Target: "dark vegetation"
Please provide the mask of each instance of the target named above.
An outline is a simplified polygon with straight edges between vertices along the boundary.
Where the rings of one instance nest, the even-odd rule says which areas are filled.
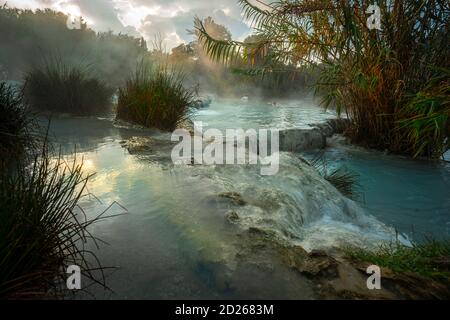
[[[40,111],[64,113],[69,113],[75,115],[98,115],[107,113],[112,111],[111,102],[113,91],[105,84],[100,80],[94,77],[91,67],[75,66],[69,66],[58,60],[46,62],[43,66],[34,66],[25,76],[24,91],[24,95],[27,102],[32,108]]]
[[[37,127],[33,117],[29,109],[22,102],[22,94],[17,89],[10,86],[3,82],[0,82],[0,112],[2,120],[0,123],[0,169],[6,169],[15,163],[24,160],[27,154],[32,154],[35,147],[35,142],[37,138]]]
[[[168,67],[155,66],[142,62],[137,68],[134,76],[127,81],[124,87],[119,89],[117,109],[117,118],[147,127],[156,128],[167,131],[172,131],[180,124],[187,120],[193,107],[195,100],[195,90],[186,89],[183,85],[184,75],[181,71],[173,70],[169,70]]]
[[[98,240],[89,234],[88,227],[103,218],[103,214],[89,220],[78,205],[79,198],[86,194],[86,185],[90,177],[82,173],[82,163],[74,161],[72,165],[60,156],[51,152],[46,139],[26,105],[20,92],[4,83],[0,83],[0,111],[2,115],[0,123],[0,268],[0,298],[5,299],[61,297],[65,292],[66,267],[73,264],[80,266],[85,278],[105,286],[103,269],[93,253],[84,248],[89,239],[96,244]]]
[[[242,73],[243,66],[248,66],[248,62],[242,60],[226,67],[213,61],[205,54],[201,44],[197,40],[178,46],[168,53],[161,44],[154,42],[152,50],[148,51],[146,40],[127,35],[108,32],[97,33],[89,28],[86,23],[81,23],[81,29],[67,29],[67,15],[47,9],[34,11],[9,8],[6,5],[0,8],[0,42],[2,46],[0,53],[0,79],[20,81],[30,68],[43,65],[46,57],[53,56],[63,57],[63,63],[69,67],[83,65],[90,65],[94,74],[108,86],[114,88],[121,87],[134,71],[136,66],[143,58],[154,63],[167,62],[181,66],[187,75],[184,80],[187,86],[201,85],[202,90],[226,96],[276,96],[285,97],[302,93],[308,76],[287,74],[256,80],[249,69]],[[231,39],[231,33],[227,28],[216,23],[210,17],[204,20],[208,30],[221,39]],[[292,68],[278,65],[283,70]],[[245,41],[254,41],[250,38]]]
[[[255,3],[247,0],[240,0],[244,16],[254,23],[254,42],[248,43],[216,38],[207,28],[206,24],[198,18],[195,22],[196,29],[203,47],[211,58],[227,63],[242,59],[249,61],[256,72],[267,74],[277,73],[279,64],[295,66],[291,73],[303,72],[306,68],[318,73],[316,92],[321,95],[325,106],[333,106],[338,112],[347,114],[352,122],[347,134],[353,141],[367,146],[416,157],[420,156],[437,158],[449,148],[448,139],[450,135],[450,96],[449,91],[450,71],[450,3],[445,0],[396,1],[384,0],[376,1],[381,11],[381,30],[369,29],[367,25],[368,1],[332,0],[315,0],[275,1],[270,4]],[[263,60],[262,66],[252,62],[258,58]]]
[[[114,87],[123,83],[127,75],[133,71],[137,62],[148,52],[146,42],[141,38],[137,38],[123,34],[115,34],[111,32],[96,33],[83,22],[80,29],[68,29],[67,24],[68,17],[64,14],[47,9],[34,11],[9,8],[5,5],[0,8],[0,41],[1,45],[0,56],[0,77],[9,80],[22,80],[23,74],[29,71],[32,66],[41,66],[44,58],[54,56],[62,57],[65,64],[70,66],[85,65],[91,65],[98,79],[107,79],[109,86]]]
[[[349,198],[355,200],[361,200],[361,187],[359,183],[359,176],[357,173],[350,170],[344,166],[341,166],[336,168],[332,168],[329,160],[327,160],[323,154],[321,154],[312,159],[311,164],[319,173],[322,177],[335,187],[340,193]]]
[[[2,170],[0,174],[0,270],[0,298],[14,299],[60,297],[64,294],[67,275],[66,270],[69,265],[76,265],[80,267],[84,276],[101,285],[105,285],[101,266],[93,253],[83,248],[88,239],[96,241],[89,233],[87,229],[91,224],[99,220],[101,216],[88,220],[76,203],[84,193],[89,177],[83,174],[81,164],[68,165],[66,161],[60,157],[55,160],[49,155],[46,144],[41,154],[34,160],[31,168],[19,166],[15,171]]]
[[[183,68],[187,76],[186,80],[190,83],[197,85],[205,92],[211,92],[220,96],[229,97],[237,97],[248,96],[252,98],[294,98],[303,95],[309,91],[308,82],[315,77],[314,73],[308,72],[300,74],[289,73],[293,65],[277,64],[276,67],[279,72],[272,76],[255,77],[259,71],[253,69],[251,65],[262,65],[264,61],[263,57],[255,57],[251,62],[242,58],[234,60],[224,64],[213,60],[205,51],[204,44],[199,39],[200,33],[195,29],[190,31],[195,40],[189,43],[182,44],[172,49],[170,54],[164,52],[160,45],[153,45],[154,49],[151,53],[151,59],[162,58],[169,63]],[[216,23],[210,16],[202,20],[206,30],[217,39],[228,42],[232,37],[231,32],[224,26]],[[250,43],[256,40],[253,35],[244,40]]]

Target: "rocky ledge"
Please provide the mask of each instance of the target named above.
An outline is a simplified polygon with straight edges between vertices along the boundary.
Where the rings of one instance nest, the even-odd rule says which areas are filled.
[[[297,273],[300,278],[305,278],[313,289],[315,299],[361,299],[390,300],[395,299],[399,300],[408,299],[418,300],[423,299],[450,299],[450,283],[440,282],[412,272],[399,273],[385,267],[381,267],[381,289],[370,290],[367,286],[367,280],[369,276],[366,272],[368,267],[372,263],[357,261],[348,257],[344,253],[337,249],[327,252],[320,250],[307,251],[299,246],[284,244],[274,239],[273,235],[261,229],[251,228],[240,235],[242,243],[251,244],[240,252],[240,256],[258,261],[260,268],[264,268],[263,257],[269,254],[273,258],[278,259]]]
[[[311,129],[288,129],[280,130],[280,151],[298,152],[308,150],[322,149],[326,147],[327,143],[327,138],[339,133],[343,133],[349,124],[349,119],[331,119],[324,123],[313,125]]]

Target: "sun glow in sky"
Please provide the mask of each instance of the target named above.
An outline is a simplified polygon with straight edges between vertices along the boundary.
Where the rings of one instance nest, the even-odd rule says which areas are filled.
[[[191,0],[187,1],[181,0],[9,0],[7,3],[9,7],[15,7],[27,9],[49,8],[77,17],[81,15],[91,28],[97,31],[110,31],[125,33],[135,36],[142,36],[149,42],[159,33],[165,41],[165,46],[170,49],[184,42],[192,41],[192,36],[186,31],[193,28],[194,16],[205,17],[211,16],[216,22],[227,26],[235,39],[242,40],[250,33],[249,27],[242,19],[241,10],[236,0]]]

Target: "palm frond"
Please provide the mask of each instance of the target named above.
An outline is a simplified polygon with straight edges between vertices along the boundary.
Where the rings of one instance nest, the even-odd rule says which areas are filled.
[[[222,40],[216,39],[209,35],[202,21],[197,17],[195,17],[194,24],[199,43],[201,43],[203,47],[207,53],[213,60],[221,62],[225,64],[234,59],[238,57],[238,56],[245,44],[241,42],[230,40]]]

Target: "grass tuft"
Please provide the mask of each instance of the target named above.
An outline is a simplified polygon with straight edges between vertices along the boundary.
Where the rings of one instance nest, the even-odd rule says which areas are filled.
[[[134,77],[130,78],[124,87],[119,90],[119,95],[117,109],[117,118],[147,127],[168,131],[174,130],[179,124],[188,119],[194,106],[195,91],[187,89],[183,86],[184,74],[180,71],[174,70],[170,70],[166,67],[155,67],[149,64],[142,62],[137,67]]]
[[[79,265],[84,276],[105,286],[104,277],[99,277],[97,272],[103,273],[95,254],[85,248],[85,244],[88,240],[97,241],[87,229],[91,224],[101,219],[101,215],[93,219],[87,219],[82,209],[78,207],[78,201],[85,191],[90,176],[83,175],[82,164],[69,164],[60,156],[56,159],[50,156],[45,145],[42,152],[29,167],[19,167],[13,174],[3,170],[0,175],[0,297],[8,299],[59,297],[65,292],[66,270],[69,265]]]
[[[29,110],[22,102],[22,95],[17,89],[2,82],[0,85],[0,113],[2,116],[0,122],[0,163],[1,169],[5,168],[13,163],[20,161],[30,151],[34,148],[34,144],[36,140],[37,128],[34,118],[30,114]]]
[[[324,178],[334,186],[338,190],[344,195],[352,199],[358,199],[359,193],[355,191],[359,179],[359,175],[345,168],[337,168],[337,169],[324,173]]]
[[[59,60],[56,59],[41,66],[36,66],[26,74],[24,88],[24,95],[30,106],[37,110],[47,112],[66,113],[83,116],[104,114],[111,110],[111,101],[113,90],[98,79],[93,76],[89,67],[71,66],[65,64]]]
[[[380,245],[376,250],[370,250],[362,248],[348,248],[345,250],[348,257],[359,261],[371,263],[380,266],[387,267],[394,271],[399,273],[408,272],[412,272],[417,273],[423,276],[432,278],[437,280],[446,281],[450,281],[450,241],[446,240],[442,241],[428,239],[419,244],[414,244],[410,247],[402,244],[398,241]]]

